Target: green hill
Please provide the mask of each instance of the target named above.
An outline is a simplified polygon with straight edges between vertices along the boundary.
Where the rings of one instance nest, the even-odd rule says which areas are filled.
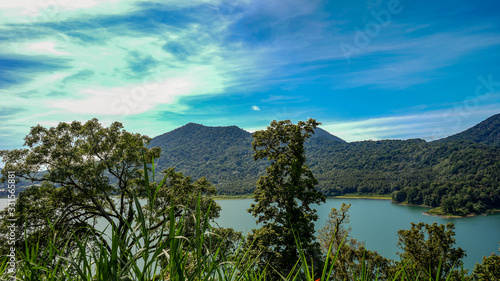
[[[495,114],[497,115],[492,116],[476,125],[462,132],[437,141],[435,142],[445,142],[461,140],[466,141],[471,141],[476,143],[480,143],[488,145],[500,146],[500,114]]]
[[[309,166],[319,180],[318,189],[329,196],[351,193],[392,195],[395,201],[442,208],[446,213],[460,214],[479,213],[488,209],[500,207],[500,159],[499,132],[500,115],[496,115],[461,133],[438,141],[428,142],[420,139],[400,140],[363,141],[348,143],[324,130],[318,128],[313,136],[306,141],[306,153]],[[252,134],[235,126],[221,127],[211,127],[190,123],[152,139],[150,146],[162,148],[161,158],[156,161],[158,172],[171,166],[193,178],[205,177],[215,185],[220,194],[230,195],[249,194],[254,190],[258,177],[264,174],[268,164],[266,160],[253,161]],[[22,181],[18,187],[30,184]]]
[[[266,161],[255,162],[252,157],[253,153],[251,143],[253,139],[252,134],[235,126],[223,127],[211,127],[190,123],[172,131],[153,138],[149,147],[161,147],[162,153],[157,165],[161,169],[172,167],[194,178],[205,177],[215,185],[221,194],[244,194],[251,193],[259,176],[265,173]],[[306,144],[312,148],[346,142],[318,128],[315,135]]]
[[[498,130],[498,124],[490,121],[499,119],[494,117],[466,131],[482,136],[481,141],[474,142],[466,138],[454,139],[450,138],[436,142],[427,142],[421,139],[366,141],[348,143],[318,128],[315,135],[306,141],[306,150],[309,165],[319,181],[318,189],[330,196],[352,193],[392,194],[395,201],[437,207],[449,204],[448,213],[463,214],[482,211],[500,206],[500,149],[488,141]],[[158,162],[160,169],[173,167],[194,178],[205,176],[210,181],[215,184],[220,194],[236,195],[251,193],[259,176],[264,174],[267,164],[264,160],[256,162],[252,159],[251,134],[235,126],[225,127],[210,127],[191,123],[153,139],[150,145],[162,147],[162,154]]]

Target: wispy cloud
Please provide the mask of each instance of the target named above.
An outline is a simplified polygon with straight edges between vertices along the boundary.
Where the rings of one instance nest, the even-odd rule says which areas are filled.
[[[495,104],[476,108],[472,111],[467,112],[465,111],[449,109],[430,111],[423,114],[416,114],[389,116],[350,121],[328,122],[323,122],[322,128],[339,137],[347,141],[379,140],[384,139],[398,139],[421,138],[430,141],[446,137],[461,132],[491,116],[499,113],[498,107],[500,104]]]
[[[163,110],[171,108],[174,112],[186,107],[178,104],[180,98],[187,96],[207,95],[219,93],[233,80],[231,67],[239,64],[230,62],[232,54],[230,45],[224,45],[213,30],[224,30],[227,22],[212,22],[211,18],[218,15],[212,7],[199,7],[203,13],[192,13],[189,22],[181,26],[172,26],[157,15],[148,19],[142,17],[138,23],[150,30],[131,28],[132,18],[148,13],[152,1],[120,1],[119,5],[114,1],[69,1],[53,6],[44,6],[28,1],[27,3],[1,2],[2,13],[12,13],[16,14],[0,21],[0,28],[9,33],[16,27],[22,30],[21,36],[0,41],[2,56],[18,66],[24,61],[26,66],[15,68],[15,80],[25,76],[28,81],[21,83],[0,83],[0,95],[13,97],[4,101],[3,107],[12,108],[20,104],[26,104],[25,97],[38,106],[29,110],[33,113],[44,111],[55,111],[61,114],[110,115],[118,116],[139,114],[159,107]],[[177,10],[199,5],[214,4],[207,1],[191,1],[188,5],[178,1],[160,2],[153,9],[165,9],[165,17],[170,9]],[[28,22],[25,17],[52,12],[51,17],[33,18]],[[54,66],[54,68],[39,68],[41,64]],[[33,72],[28,65],[36,67],[37,71]],[[212,13],[204,20],[205,13]],[[116,5],[115,9],[110,9],[109,5]],[[94,24],[89,24],[92,15]],[[28,36],[36,32],[37,36]]]
[[[450,69],[463,71],[475,57],[482,68],[478,73],[495,73],[499,68],[488,59],[497,55],[500,42],[499,23],[480,14],[462,25],[463,18],[450,12],[441,18],[444,10],[429,10],[425,3],[413,3],[413,9],[427,10],[424,17],[412,17],[410,9],[404,10],[365,48],[348,62],[339,47],[341,42],[352,42],[356,29],[372,19],[369,13],[384,8],[387,3],[383,1],[329,3],[324,1],[294,0],[290,1],[160,0],[44,1],[19,0],[0,2],[0,86],[2,130],[0,140],[3,146],[18,143],[33,124],[56,124],[60,121],[83,120],[98,116],[104,123],[120,119],[130,129],[153,135],[190,121],[190,117],[209,119],[213,122],[239,122],[250,128],[257,128],[274,119],[305,119],[313,113],[325,114],[321,120],[331,120],[335,106],[351,108],[354,122],[336,123],[343,138],[355,140],[413,135],[412,131],[404,130],[405,125],[425,134],[425,128],[414,124],[419,118],[431,121],[433,104],[447,102],[452,104],[465,98],[457,90],[462,84],[457,82],[454,89],[443,90],[444,86],[425,87],[449,73]],[[429,99],[420,101],[426,106],[413,109],[411,114],[405,114],[408,103],[397,103],[401,88],[417,96],[420,85],[449,98],[438,101]],[[382,112],[354,111],[371,106],[365,95],[390,97],[385,103],[391,112],[404,112],[391,119]],[[496,105],[497,99],[482,102],[481,108]],[[434,125],[443,127],[447,123],[441,120]],[[395,128],[400,128],[401,135],[393,134]]]
[[[369,67],[367,70],[356,71],[346,74],[347,80],[345,85],[356,87],[371,85],[387,88],[403,88],[428,81],[433,78],[428,72],[450,66],[456,63],[467,56],[490,47],[500,45],[500,34],[493,34],[486,32],[482,34],[474,34],[466,31],[459,33],[439,33],[427,35],[405,40],[403,45],[390,41],[368,49],[364,55],[376,54],[381,55],[379,63]],[[393,47],[385,47],[386,43]]]

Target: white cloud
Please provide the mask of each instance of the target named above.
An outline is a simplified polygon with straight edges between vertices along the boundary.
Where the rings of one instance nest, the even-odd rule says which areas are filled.
[[[15,93],[31,93],[29,100],[48,110],[61,110],[67,113],[105,115],[134,115],[158,108],[169,111],[178,111],[187,107],[178,104],[180,97],[220,93],[232,81],[235,71],[231,71],[231,56],[223,51],[225,47],[205,34],[207,28],[197,24],[193,24],[174,31],[167,27],[163,29],[159,26],[160,33],[153,35],[131,31],[125,35],[118,36],[108,28],[96,31],[91,28],[79,32],[95,38],[96,42],[83,42],[78,39],[57,33],[49,33],[42,41],[25,37],[17,38],[15,42],[0,45],[6,53],[14,55],[44,55],[43,63],[50,63],[52,58],[57,63],[63,63],[64,70],[40,72],[18,71],[17,76],[29,76],[30,80],[16,86]],[[179,42],[188,49],[197,49],[186,58],[180,58],[162,48],[168,42]],[[16,95],[16,101],[9,99],[6,103],[18,104],[27,102],[20,95]],[[13,94],[13,88],[6,91],[0,89],[0,96]],[[59,97],[53,93],[60,93]],[[65,60],[61,61],[62,55]]]
[[[56,44],[52,42],[36,42],[38,43],[33,43],[27,44],[26,49],[27,49],[33,54],[37,52],[46,53],[46,52],[51,53],[55,55],[70,55],[67,53],[61,52],[56,50]]]
[[[89,89],[83,90],[79,96],[85,98],[81,99],[68,99],[55,101],[50,103],[50,107],[62,109],[67,112],[85,114],[108,115],[132,115],[142,113],[152,109],[157,105],[174,103],[178,97],[184,96],[192,94],[197,85],[188,79],[189,77],[168,79],[159,83],[154,83],[147,85],[140,85],[128,87],[95,90],[97,89]]]
[[[159,3],[174,8],[181,8],[195,6],[205,4],[219,5],[222,0],[192,0],[188,1],[168,0],[42,0],[2,0],[0,3],[0,23],[19,23],[34,24],[42,22],[60,22],[70,18],[75,18],[83,16],[113,15],[122,14],[135,10],[143,3]]]
[[[0,88],[0,98],[4,107],[13,108],[21,104],[28,105],[25,111],[5,118],[1,125],[2,130],[8,129],[9,135],[0,135],[2,147],[17,146],[29,131],[29,127],[38,124],[46,125],[77,120],[87,120],[96,116],[101,120],[130,120],[131,130],[142,131],[145,123],[152,124],[165,111],[182,113],[190,109],[181,100],[187,97],[218,94],[236,83],[238,76],[243,75],[257,63],[248,56],[241,56],[245,52],[236,46],[218,39],[224,37],[233,18],[229,16],[220,21],[210,18],[218,16],[215,9],[220,0],[172,1],[156,1],[173,9],[201,5],[203,9],[208,4],[213,5],[214,9],[207,8],[206,14],[193,15],[193,21],[187,25],[172,26],[155,19],[145,20],[145,25],[151,25],[152,30],[132,29],[129,23],[107,25],[92,21],[95,17],[109,15],[126,15],[141,8],[141,0],[124,0],[84,1],[52,0],[62,5],[57,7],[39,6],[38,2],[48,3],[52,1],[0,1],[0,31],[14,35],[11,39],[0,41],[0,49],[2,54],[15,60],[24,57],[44,67],[19,67],[13,75],[21,81],[13,87]],[[66,20],[77,24],[78,30],[61,28]],[[166,48],[167,44],[175,43],[172,50]],[[43,22],[56,22],[46,26]],[[21,25],[12,27],[11,23]]]
[[[446,137],[463,131],[469,128],[491,116],[498,113],[499,104],[494,104],[475,108],[469,111],[464,108],[457,107],[445,110],[437,110],[426,113],[372,118],[368,119],[339,122],[323,122],[322,128],[335,135],[347,141],[379,140],[384,139],[397,139],[420,138],[430,141]]]
[[[254,111],[260,111],[260,108],[258,106],[254,105],[250,108]]]
[[[20,8],[32,11],[51,8],[53,9],[57,7],[63,9],[68,9],[87,8],[95,6],[99,3],[95,0],[58,0],[48,1],[26,0],[5,0],[0,2],[0,9],[13,9]],[[101,2],[111,2],[105,0],[101,0]]]

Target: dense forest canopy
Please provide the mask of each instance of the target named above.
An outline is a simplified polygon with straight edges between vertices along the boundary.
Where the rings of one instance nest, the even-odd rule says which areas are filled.
[[[446,213],[461,215],[472,213],[481,213],[488,209],[500,207],[500,189],[499,185],[500,165],[499,141],[500,135],[500,113],[461,133],[437,141],[429,142],[420,139],[365,141],[348,143],[319,128],[315,128],[315,133],[305,144],[308,164],[319,181],[318,189],[328,196],[342,195],[348,193],[367,193],[393,195],[394,201],[443,208]],[[150,147],[160,147],[162,152],[157,166],[162,169],[172,167],[195,178],[205,177],[216,186],[219,194],[233,195],[253,193],[255,187],[255,183],[260,176],[264,175],[266,166],[264,161],[253,161],[251,144],[252,134],[235,126],[223,127],[209,127],[198,124],[190,123],[184,126],[151,139]],[[24,181],[20,186],[31,184]]]
[[[356,192],[392,193],[394,200],[418,204],[439,204],[442,211],[450,213],[480,212],[498,204],[498,147],[467,141],[430,143],[420,140],[345,143],[320,130],[316,138],[312,136],[319,123],[312,119],[295,125],[289,120],[272,122],[268,129],[252,134],[252,159],[267,161],[265,175],[258,179],[253,197],[255,202],[249,210],[262,226],[245,236],[229,228],[214,227],[212,220],[218,216],[220,208],[214,200],[215,188],[203,177],[195,181],[173,167],[163,170],[161,182],[154,181],[154,159],[159,159],[162,148],[149,146],[150,137],[126,132],[120,123],[115,122],[108,129],[93,119],[84,124],[75,121],[48,128],[36,126],[25,139],[27,148],[0,152],[7,161],[1,180],[10,179],[9,171],[16,171],[16,176],[42,183],[21,192],[15,206],[16,222],[9,223],[10,209],[0,211],[0,232],[15,234],[0,238],[0,252],[16,253],[16,257],[0,256],[0,278],[16,273],[14,269],[4,270],[8,259],[18,268],[22,280],[68,280],[69,275],[91,280],[206,280],[214,276],[250,277],[244,280],[282,279],[287,280],[346,280],[398,279],[419,280],[427,277],[433,280],[494,280],[500,267],[497,254],[484,258],[482,264],[477,264],[470,276],[460,268],[466,251],[455,247],[454,225],[412,223],[410,230],[398,230],[401,261],[389,260],[369,250],[349,235],[348,205],[342,205],[340,211],[333,208],[318,240],[315,235],[316,210],[309,204],[321,204],[328,192],[348,192],[348,188],[321,189],[311,167],[331,170],[372,171],[358,177],[351,176],[352,181],[358,180]],[[186,144],[190,137],[197,138],[203,131],[215,134],[208,143],[216,143],[221,129],[189,124],[195,131],[185,130]],[[108,222],[111,234],[99,230],[96,224],[99,219]],[[224,127],[225,133],[238,132],[244,137],[248,134],[236,127]],[[387,181],[397,181],[384,189],[371,185],[363,185],[364,181],[387,186]],[[307,161],[305,144],[307,139],[312,160]],[[344,186],[351,183],[340,177],[341,181],[329,183]],[[230,143],[224,143],[213,152],[230,147]],[[41,166],[48,167],[44,174],[35,173]],[[191,157],[206,157],[202,150]]]
[[[428,142],[420,139],[365,141],[347,143],[323,130],[316,128],[315,135],[306,141],[306,151],[309,166],[319,180],[318,189],[328,196],[332,196],[352,193],[393,194],[394,201],[445,208],[446,213],[461,215],[483,212],[488,209],[498,207],[500,203],[499,181],[500,157],[498,144],[500,115],[495,115],[464,132],[438,141]],[[265,166],[263,162],[254,162],[251,157],[251,134],[235,126],[227,127],[208,127],[191,123],[153,139],[150,145],[162,147],[161,166],[174,166],[188,174],[199,177],[204,175],[217,186],[219,193],[232,195],[252,193],[259,176],[263,175]]]

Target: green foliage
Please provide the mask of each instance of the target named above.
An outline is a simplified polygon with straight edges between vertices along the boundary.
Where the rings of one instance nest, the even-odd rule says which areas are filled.
[[[417,205],[425,205],[433,207],[441,207],[446,214],[461,215],[484,213],[487,209],[496,208],[500,203],[500,187],[498,183],[500,179],[500,151],[496,148],[477,144],[449,142],[442,144],[433,144],[429,146],[430,150],[439,161],[427,173],[428,180],[414,183],[393,194],[393,199],[398,202],[405,202]]]
[[[15,227],[13,231],[18,234],[15,247],[23,253],[26,249],[26,245],[37,245],[41,250],[48,246],[48,238],[50,233],[57,233],[58,236],[73,236],[82,237],[87,235],[89,232],[82,228],[88,226],[89,222],[85,220],[85,216],[77,217],[84,212],[76,209],[73,214],[74,219],[68,220],[61,214],[61,210],[71,209],[72,204],[65,194],[62,189],[58,189],[52,184],[48,182],[44,182],[39,186],[34,186],[25,190],[19,194],[15,206],[15,212],[17,219],[14,223]],[[12,223],[7,220],[9,214],[7,209],[0,211],[0,228],[4,234]],[[0,251],[5,253],[9,247],[5,235],[0,238]],[[63,248],[68,252],[72,251],[77,245],[71,244]],[[62,249],[63,241],[52,241],[57,248]],[[22,233],[29,234],[23,238]],[[52,226],[49,222],[53,222]]]
[[[171,205],[163,211],[168,215],[168,220],[162,222],[155,232],[152,226],[157,224],[155,219],[156,197],[163,182],[152,190],[146,173],[144,187],[147,203],[142,207],[136,194],[132,191],[131,196],[137,211],[133,213],[133,221],[137,222],[127,236],[123,237],[113,229],[109,236],[103,231],[96,231],[101,234],[97,237],[91,237],[96,234],[95,229],[89,232],[89,236],[62,235],[51,226],[48,233],[47,246],[42,249],[38,243],[29,243],[27,238],[25,252],[18,250],[16,255],[20,258],[17,265],[19,280],[201,280],[211,280],[214,275],[218,274],[222,276],[232,274],[237,277],[241,272],[245,272],[246,268],[241,265],[241,260],[232,264],[243,271],[236,271],[233,267],[219,261],[224,258],[225,252],[221,250],[221,246],[214,245],[215,252],[205,246],[214,234],[209,223],[210,206],[202,213],[202,197],[200,193],[194,203],[195,210],[189,209],[185,206],[181,208],[181,216],[175,215],[179,210],[180,206]],[[0,269],[0,278],[11,278],[3,265]],[[64,251],[70,241],[78,246],[71,252]],[[194,233],[188,233],[188,226],[192,224],[191,215],[194,222]],[[215,241],[227,243],[226,238],[219,238]],[[246,261],[247,267],[252,265],[250,261]],[[161,259],[165,261],[161,264],[157,261]],[[98,239],[104,236],[107,241]],[[236,253],[243,258],[245,254]],[[236,278],[231,280],[240,280]]]
[[[460,268],[462,264],[462,259],[466,256],[465,251],[460,248],[454,248],[455,238],[454,226],[451,222],[446,225],[438,225],[436,222],[431,225],[421,222],[417,224],[412,223],[409,230],[398,230],[399,240],[398,245],[404,252],[400,254],[402,262],[408,262],[412,265],[412,269],[416,275],[425,278],[429,278],[433,280],[443,280],[456,269]]]
[[[496,281],[500,280],[500,256],[493,253],[487,257],[483,257],[482,263],[476,263],[475,267],[474,267],[472,276],[474,280],[483,281]]]
[[[41,248],[48,246],[47,234],[51,231],[49,222],[53,223],[55,231],[67,237],[74,228],[76,237],[90,237],[88,243],[100,241],[108,251],[112,247],[101,233],[94,228],[98,219],[105,220],[123,243],[118,244],[119,266],[123,267],[127,262],[125,238],[131,235],[135,214],[140,206],[135,203],[134,194],[146,195],[144,182],[140,180],[148,169],[143,160],[157,158],[160,154],[160,148],[146,148],[151,138],[138,134],[133,134],[125,131],[120,123],[116,122],[105,128],[95,118],[83,124],[79,122],[61,123],[57,127],[46,128],[39,126],[32,127],[29,135],[25,139],[25,145],[29,148],[0,152],[6,165],[2,172],[5,179],[8,171],[15,171],[17,177],[43,183],[41,186],[33,186],[20,193],[16,211],[18,218],[16,225],[16,233],[22,233],[26,230],[27,235],[16,240],[16,247],[22,250],[25,244],[23,238],[27,238],[30,244],[38,240]],[[215,189],[203,178],[191,184],[191,179],[168,169],[165,176],[165,181],[159,185],[155,198],[155,203],[158,207],[147,212],[155,223],[150,225],[152,233],[159,235],[160,227],[170,216],[164,212],[170,205],[179,203],[172,191],[179,192],[194,206],[195,196],[202,195],[202,208],[205,213],[213,202],[210,197],[215,194]],[[207,214],[209,219],[217,217],[220,208],[214,203],[212,211]],[[68,245],[67,250],[71,251],[80,246],[75,242]],[[9,214],[4,210],[0,215],[3,218]],[[37,173],[42,169],[47,169],[44,174]],[[180,212],[175,212],[175,216],[180,216]],[[7,225],[3,223],[4,232]]]
[[[25,248],[21,250],[17,249],[17,277],[21,280],[166,280],[210,280],[216,274],[223,276],[238,276],[252,266],[252,262],[242,258],[247,255],[236,250],[232,253],[241,257],[230,266],[225,265],[227,249],[236,249],[232,243],[242,236],[229,229],[214,230],[210,225],[212,202],[204,202],[209,204],[204,209],[202,192],[214,192],[210,185],[203,179],[191,184],[191,180],[171,170],[159,184],[150,184],[146,168],[145,172],[141,191],[146,197],[146,203],[142,206],[136,193],[132,189],[130,195],[136,210],[132,214],[133,225],[129,225],[130,230],[124,237],[113,227],[110,235],[91,227],[81,227],[70,230],[66,233],[60,233],[50,221],[46,238],[38,236],[38,241],[34,241],[33,235],[24,234]],[[166,206],[158,198],[166,195],[162,189],[166,186],[188,196],[183,198],[189,203],[182,205],[172,204]],[[5,266],[8,257],[3,257],[0,269],[0,278],[11,278]],[[188,202],[192,197],[187,191],[198,192],[194,203]],[[26,197],[23,192],[18,201],[25,204]],[[42,186],[51,192],[58,191],[51,186]],[[77,245],[72,251],[66,251],[69,244]],[[158,223],[158,216],[168,218]],[[45,242],[45,247],[40,247],[39,241]],[[87,234],[78,236],[80,229]],[[220,237],[218,233],[224,233],[226,237]],[[172,201],[181,201],[171,196]],[[152,167],[154,176],[154,162]],[[28,189],[33,192],[39,191]]]
[[[262,161],[255,163],[252,159],[252,151],[251,146],[252,138],[251,134],[235,126],[227,127],[208,127],[197,124],[190,123],[184,126],[155,138],[150,143],[150,147],[160,147],[162,151],[158,164],[159,169],[165,169],[169,167],[174,167],[179,171],[197,178],[205,177],[217,187],[220,194],[247,194],[252,192],[259,175],[264,173],[265,167]]]
[[[29,148],[0,152],[8,164],[3,172],[14,170],[19,178],[41,182],[20,193],[17,201],[16,248],[19,280],[308,280],[398,280],[469,280],[464,271],[457,271],[465,254],[461,248],[453,249],[454,239],[453,225],[412,224],[411,230],[400,230],[401,263],[395,265],[350,237],[347,226],[349,205],[342,205],[340,210],[332,209],[327,225],[320,233],[320,241],[326,255],[321,258],[318,243],[314,237],[314,222],[317,216],[308,204],[319,203],[325,198],[313,188],[318,182],[313,174],[316,168],[323,174],[328,172],[329,163],[335,163],[332,169],[351,171],[345,178],[334,178],[331,182],[360,183],[356,192],[386,193],[393,191],[394,200],[441,206],[443,212],[477,212],[498,205],[499,160],[497,148],[462,142],[427,143],[420,140],[367,142],[346,144],[327,136],[308,139],[319,124],[313,120],[295,125],[289,121],[273,122],[268,130],[257,132],[253,143],[255,159],[269,158],[271,164],[259,181],[255,194],[257,203],[251,209],[265,227],[255,230],[243,243],[241,234],[231,229],[214,228],[211,223],[218,215],[220,208],[212,199],[216,189],[204,178],[194,181],[173,169],[166,169],[159,179],[154,176],[155,165],[153,160],[150,168],[144,159],[153,159],[159,155],[159,149],[145,147],[150,138],[124,131],[118,122],[103,128],[95,119],[85,123],[62,123],[52,128],[34,127],[25,140]],[[471,277],[477,280],[498,280],[500,261],[497,255],[492,255],[476,266]],[[96,230],[93,219],[108,219],[110,232]],[[7,256],[0,258],[0,279],[8,278]],[[394,175],[400,182],[380,191],[377,186]],[[342,193],[350,189],[336,185],[332,192]],[[304,144],[312,158],[306,162]],[[325,147],[334,147],[335,153],[324,151]],[[154,183],[149,180],[149,170],[153,171]],[[141,204],[139,197],[145,198],[147,204]],[[8,227],[3,219],[0,228]],[[4,219],[7,214],[4,210],[0,215]]]
[[[264,224],[261,228],[253,231],[249,236],[249,241],[255,240],[254,248],[261,253],[261,264],[269,263],[271,267],[279,271],[290,271],[300,256],[295,244],[294,230],[300,238],[304,252],[318,265],[320,260],[319,245],[315,240],[314,231],[314,223],[317,219],[316,210],[311,208],[310,204],[318,204],[325,201],[325,196],[316,190],[317,181],[312,172],[307,168],[304,145],[305,140],[313,133],[318,124],[314,119],[310,119],[306,122],[301,121],[296,125],[288,121],[273,121],[267,129],[255,132],[252,146],[255,152],[254,159],[258,160],[266,158],[270,161],[270,166],[266,168],[267,175],[261,176],[257,183],[257,188],[254,193],[256,204],[252,204],[249,210],[259,223]]]
[[[307,164],[318,180],[318,189],[327,196],[336,196],[348,193],[393,195],[393,199],[398,202],[435,207],[443,207],[447,204],[447,214],[462,215],[483,213],[489,209],[500,207],[500,149],[485,140],[496,138],[497,123],[486,121],[477,125],[479,138],[446,139],[429,143],[419,139],[368,141],[347,143],[316,127],[314,135],[305,141]],[[196,124],[190,124],[152,139],[150,146],[162,147],[162,153],[158,162],[161,169],[170,167],[196,178],[206,177],[218,190],[220,194],[231,195],[249,194],[253,192],[259,176],[264,175],[266,164],[263,160],[253,161],[251,148],[252,134],[233,126],[229,127],[208,127]]]
[[[159,147],[163,150],[157,165],[162,169],[174,167],[179,171],[197,178],[205,177],[216,186],[219,194],[233,195],[250,194],[254,191],[256,182],[260,176],[265,174],[266,163],[262,160],[254,161],[252,157],[253,153],[251,143],[253,139],[252,134],[235,126],[225,127],[209,127],[197,124],[190,123],[186,125],[152,139],[149,147]],[[345,143],[344,141],[319,128],[315,128],[315,135],[306,141],[306,146],[324,145],[323,141],[330,143]]]
[[[206,215],[207,219],[212,220],[219,217],[220,207],[213,199],[217,192],[213,185],[207,181],[204,177],[194,181],[188,176],[184,176],[182,172],[176,172],[174,168],[168,168],[162,172],[163,178],[162,183],[151,183],[156,189],[156,194],[154,203],[155,207],[153,211],[153,218],[157,225],[161,225],[164,221],[168,221],[170,214],[166,211],[173,207],[177,217],[182,212],[181,208],[187,208],[190,210],[195,210],[198,198],[201,194],[200,203],[201,209],[205,212],[209,211]],[[194,222],[190,216],[184,219],[187,222],[192,221],[187,226],[186,233],[194,233]],[[146,195],[143,191],[141,195]]]
[[[472,141],[472,142],[495,146],[500,146],[500,113],[490,117],[476,125],[470,128],[465,131],[443,139],[437,142],[458,141]]]

